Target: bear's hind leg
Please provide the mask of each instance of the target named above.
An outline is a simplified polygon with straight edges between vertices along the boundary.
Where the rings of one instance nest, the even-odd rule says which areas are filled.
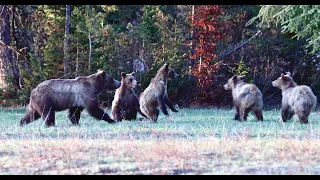
[[[294,113],[293,111],[288,111],[288,119],[291,119],[293,117]]]
[[[79,125],[79,121],[80,119],[81,113],[83,110],[83,108],[81,107],[71,107],[73,108],[69,108],[69,116],[68,114],[69,119],[72,123],[74,125]]]
[[[248,113],[250,112],[250,108],[242,108],[244,109],[240,109],[240,117],[241,121],[246,121],[247,119]]]
[[[157,122],[158,117],[160,113],[160,110],[157,108],[155,109],[150,113],[152,116],[151,120],[154,122]]]
[[[254,110],[253,111],[253,112],[255,115],[258,121],[263,121],[263,119],[262,110],[260,109],[256,109]]]
[[[308,123],[308,119],[307,112],[303,111],[300,111],[296,112],[296,113],[300,121],[300,123],[307,124]]]

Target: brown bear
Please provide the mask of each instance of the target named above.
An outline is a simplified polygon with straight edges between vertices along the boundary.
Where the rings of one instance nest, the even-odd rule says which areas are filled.
[[[89,114],[98,120],[103,120],[112,123],[116,122],[109,117],[99,106],[98,101],[98,95],[105,90],[111,91],[120,87],[120,82],[114,79],[104,71],[98,69],[97,73],[87,76],[83,76],[72,79],[55,79],[47,80],[39,84],[36,88],[31,91],[30,99],[25,116],[21,119],[20,124],[22,126],[42,117],[48,127],[55,125],[55,112],[69,109],[69,118],[73,125],[79,125],[80,114],[83,109],[87,110]]]
[[[140,107],[139,100],[133,89],[137,86],[137,82],[134,77],[135,73],[135,72],[130,73],[132,74],[127,74],[123,72],[121,74],[121,84],[120,88],[117,89],[115,93],[114,99],[112,102],[111,118],[115,120],[121,121],[122,120],[136,120],[137,116],[137,112],[138,112],[143,116],[147,118],[147,116],[141,112]]]
[[[155,122],[156,122],[159,115],[159,107],[166,116],[170,115],[169,114],[166,108],[166,104],[173,112],[178,112],[178,111],[172,104],[167,95],[167,82],[168,78],[171,79],[176,79],[179,75],[171,68],[169,68],[169,64],[166,63],[158,70],[156,76],[152,79],[150,84],[149,85],[140,96],[140,107],[142,112],[150,119]]]
[[[282,93],[282,106],[281,111],[282,121],[285,122],[289,119],[291,119],[294,114],[298,114],[297,115],[301,123],[308,123],[308,117],[311,112],[311,110],[315,108],[317,102],[317,98],[316,97],[309,86],[303,85],[298,86],[293,80],[290,72],[287,72],[285,76],[282,72],[280,77],[276,80],[272,82],[272,86],[281,89]]]
[[[232,95],[236,113],[234,119],[237,120],[246,121],[249,112],[252,111],[255,115],[258,121],[263,121],[262,109],[263,107],[263,97],[261,92],[258,87],[254,84],[248,84],[243,81],[243,80],[245,76],[237,76],[235,75],[229,79],[227,83],[227,84],[224,85],[224,89],[227,90],[232,90]]]

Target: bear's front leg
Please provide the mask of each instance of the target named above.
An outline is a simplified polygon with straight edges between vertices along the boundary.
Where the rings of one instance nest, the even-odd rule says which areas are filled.
[[[112,108],[111,114],[112,118],[116,121],[122,121],[123,117],[120,109],[119,108],[121,107],[116,107]]]
[[[103,120],[108,122],[109,123],[114,123],[118,121],[116,121],[111,119],[107,113],[102,109],[99,106],[97,101],[89,100],[87,101],[86,102],[86,108],[89,114],[95,118],[95,119],[99,120]]]
[[[282,121],[285,122],[288,120],[289,109],[287,108],[282,108],[281,111]]]
[[[235,106],[235,111],[234,120],[240,120],[240,111],[238,106]]]
[[[169,108],[174,112],[178,112],[178,111],[173,105],[167,96],[166,94],[164,97],[164,101],[166,105],[168,105]]]
[[[33,111],[27,110],[27,113],[25,115],[20,121],[19,125],[22,126],[26,124],[30,124],[29,123],[34,121],[41,117],[36,111]]]
[[[161,95],[157,97],[158,104],[160,105],[160,108],[165,115],[168,116],[169,116],[169,114],[166,108],[165,101],[164,103],[164,99]]]

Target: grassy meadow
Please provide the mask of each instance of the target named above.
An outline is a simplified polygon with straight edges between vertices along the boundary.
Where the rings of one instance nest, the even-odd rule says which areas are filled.
[[[300,124],[296,115],[285,123],[280,122],[280,113],[279,109],[264,111],[264,122],[257,122],[253,114],[249,114],[247,122],[232,121],[234,114],[233,109],[180,109],[178,113],[169,112],[171,117],[165,117],[162,112],[157,123],[145,121],[123,121],[119,123],[113,124],[95,120],[85,111],[81,115],[80,126],[72,126],[67,117],[67,111],[56,113],[56,127],[46,128],[41,119],[22,127],[18,126],[19,120],[25,114],[25,109],[0,109],[0,174],[149,174],[320,174],[320,114],[319,110],[311,113],[308,124]],[[105,109],[108,114],[111,110]]]

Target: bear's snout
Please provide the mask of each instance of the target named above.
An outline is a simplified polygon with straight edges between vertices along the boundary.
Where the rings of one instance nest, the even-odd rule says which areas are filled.
[[[114,84],[116,88],[116,89],[120,87],[121,86],[121,82],[117,80],[114,80]]]
[[[229,88],[228,84],[227,84],[223,85],[223,86],[225,90],[229,90]]]
[[[272,86],[275,87],[276,87],[276,81],[272,81]]]
[[[175,73],[174,77],[176,80],[179,76],[179,74]]]

